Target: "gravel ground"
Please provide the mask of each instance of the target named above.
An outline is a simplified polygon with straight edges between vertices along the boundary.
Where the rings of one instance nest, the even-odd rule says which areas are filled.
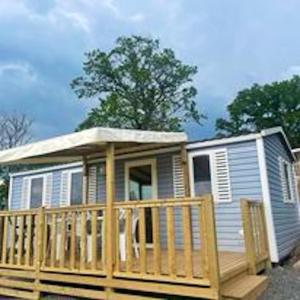
[[[292,264],[288,262],[282,266],[278,266],[272,269],[268,275],[270,278],[270,285],[265,294],[261,300],[300,300],[300,271],[296,271],[292,266]]]

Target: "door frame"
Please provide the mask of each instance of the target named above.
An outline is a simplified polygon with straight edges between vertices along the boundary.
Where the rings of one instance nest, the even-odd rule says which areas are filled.
[[[130,161],[126,161],[125,164],[125,201],[130,201],[129,188],[129,183],[130,185],[129,178],[129,171],[131,167],[133,167],[149,165],[151,166],[151,173],[152,193],[152,199],[142,200],[141,198],[140,201],[155,200],[157,199],[158,195],[158,191],[157,170],[157,162],[156,158],[152,158],[150,159],[142,159]],[[153,249],[153,243],[146,243],[146,247],[151,249],[152,247]]]
[[[151,165],[151,173],[152,193],[152,199],[148,199],[151,200],[156,200],[158,195],[157,171],[157,162],[155,158],[150,158],[152,159],[142,159],[131,161],[126,161],[125,164],[125,201],[130,201],[129,190],[129,171],[131,167],[136,167],[140,166]]]
[[[210,170],[211,178],[211,190],[213,195],[217,195],[216,178],[216,174],[214,156],[215,150],[201,150],[197,151],[189,152],[188,157],[189,173],[190,183],[190,189],[191,197],[195,197],[195,189],[194,174],[194,170],[193,159],[198,156],[203,156],[208,155],[209,157]]]

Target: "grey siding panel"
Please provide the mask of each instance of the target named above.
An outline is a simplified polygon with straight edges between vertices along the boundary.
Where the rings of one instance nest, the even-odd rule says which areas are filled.
[[[22,193],[22,185],[23,181],[22,177],[12,177],[12,185],[11,198],[10,209],[12,210],[16,210],[20,209],[21,205]]]
[[[299,208],[297,203],[284,203],[282,189],[279,166],[278,158],[281,157],[288,161],[292,161],[286,149],[282,143],[279,135],[273,135],[264,138],[265,152],[267,164],[267,168],[270,191],[272,211],[274,223],[276,239],[280,260],[289,254],[295,245],[295,244],[300,238]]]
[[[256,141],[250,141],[237,143],[208,148],[194,149],[192,151],[222,149],[226,148],[228,153],[230,179],[231,183],[232,202],[228,203],[216,203],[215,206],[217,233],[217,237],[219,250],[238,251],[244,251],[244,242],[240,233],[242,228],[242,224],[240,206],[240,198],[247,198],[258,201],[262,199],[262,192],[259,167],[257,154]]]
[[[19,176],[17,175],[13,177],[12,189],[11,202],[11,209],[14,210],[20,209],[20,206],[22,194],[22,186],[24,178],[29,177],[30,177],[30,173],[29,175],[21,175]],[[55,170],[51,172],[53,175],[52,193],[51,202],[51,206],[54,207],[58,207],[60,204],[60,200],[61,180],[61,175],[64,170],[68,170],[77,169],[73,167],[72,168],[68,167],[68,169],[66,166],[66,169]],[[41,171],[41,175],[48,173],[50,172],[46,171],[45,172]],[[35,172],[34,176],[38,175]]]

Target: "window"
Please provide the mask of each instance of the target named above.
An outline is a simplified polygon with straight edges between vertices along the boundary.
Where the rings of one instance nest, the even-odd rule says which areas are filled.
[[[191,192],[192,196],[202,196],[206,194],[212,194],[216,202],[232,202],[229,166],[228,154],[226,149],[217,149],[219,150],[197,151],[189,155],[190,174],[191,182]]]
[[[198,196],[202,196],[206,194],[211,194],[212,192],[212,184],[211,179],[210,162],[209,155],[200,155],[202,156],[197,156],[193,158],[194,179],[194,183],[195,195]]]
[[[82,204],[82,199],[83,187],[82,189],[83,176],[81,171],[77,171],[75,172],[71,172],[70,175],[70,182],[71,180],[70,187],[70,201],[71,205],[78,205]]]
[[[43,202],[43,198],[44,192],[43,194],[44,188],[44,177],[38,177],[34,178],[31,178],[30,198],[30,208],[37,208],[42,206]]]
[[[279,159],[281,176],[282,186],[283,196],[284,202],[294,202],[295,200],[294,194],[293,177],[293,169],[292,164],[288,162],[282,158]]]

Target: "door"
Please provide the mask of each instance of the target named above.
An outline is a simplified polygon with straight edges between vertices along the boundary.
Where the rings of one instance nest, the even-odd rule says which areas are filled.
[[[139,200],[148,200],[157,198],[156,183],[156,162],[153,158],[153,160],[145,160],[130,162],[126,163],[125,181],[126,179],[126,200],[130,201]],[[152,217],[150,208],[146,208],[145,211],[146,233],[145,231],[147,245],[149,246],[153,243],[152,226]]]

